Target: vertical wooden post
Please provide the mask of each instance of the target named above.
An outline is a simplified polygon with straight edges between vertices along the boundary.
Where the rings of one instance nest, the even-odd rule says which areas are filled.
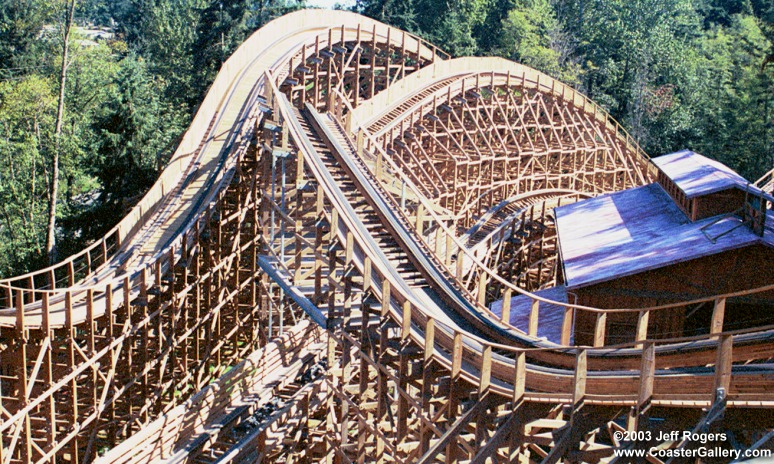
[[[130,280],[128,275],[126,275],[123,280],[123,297],[124,319],[126,324],[131,324],[132,313],[131,308],[131,293]],[[132,341],[126,337],[123,342],[123,348],[126,350],[125,361],[121,367],[124,371],[124,375],[131,373],[131,369],[133,365],[133,354],[134,350]],[[127,402],[127,409],[129,415],[133,414],[134,393],[136,392],[136,388],[132,385],[127,388],[126,394],[128,399]]]
[[[370,83],[368,97],[371,98],[375,95],[376,81],[376,69],[377,47],[377,43],[376,24],[374,24],[372,34],[370,69]]]
[[[384,75],[386,80],[385,85],[385,89],[389,88],[391,84],[390,66],[391,56],[392,54],[390,50],[391,46],[391,34],[392,28],[388,26],[387,33],[387,37],[385,47],[386,47],[385,60]]]
[[[514,367],[514,388],[511,406],[512,414],[518,414],[520,411],[519,407],[522,403],[523,398],[526,390],[526,355],[524,351],[520,351],[516,353]],[[510,450],[509,456],[519,455],[517,456],[524,456],[521,452],[525,430],[525,422],[519,421],[511,435],[509,444]]]
[[[424,221],[425,217],[424,212],[424,205],[420,202],[417,207],[416,216],[416,230],[417,234],[421,237],[423,233]]]
[[[366,256],[364,259],[363,269],[363,290],[364,294],[370,290],[372,285],[372,262],[370,258]]]
[[[715,392],[721,387],[728,396],[730,387],[731,381],[733,343],[733,339],[731,335],[725,334],[718,337],[717,359],[715,366],[715,378],[713,396],[713,402],[716,398]]]
[[[435,230],[435,253],[439,260],[442,260],[443,246],[443,231],[439,223]]]
[[[93,289],[87,289],[86,294],[86,334],[87,340],[86,353],[89,358],[93,358],[96,352],[95,335],[94,298],[94,293]],[[91,368],[91,375],[90,396],[92,411],[96,411],[98,407],[97,384],[97,366]],[[84,459],[88,459],[87,455]]]
[[[463,353],[463,335],[459,332],[455,332],[452,356],[452,361],[447,412],[447,419],[449,424],[453,424],[457,415],[460,399],[460,381]],[[449,464],[457,461],[457,437],[455,436],[450,439],[446,449],[446,462]]]
[[[333,457],[335,453],[334,444],[332,440],[336,433],[336,420],[335,415],[336,413],[335,396],[331,391],[326,400],[326,415],[325,428],[326,432],[324,441],[326,452],[326,464],[333,464]],[[336,364],[336,337],[328,335],[327,340],[327,366],[333,366]],[[332,319],[332,315],[333,311],[329,311],[328,318],[328,330],[333,330],[330,323]],[[328,371],[329,381],[335,386],[336,381],[330,370]],[[332,296],[335,292],[331,292]]]
[[[642,342],[646,340],[647,336],[649,320],[650,311],[645,310],[638,313],[638,319],[636,331],[636,335],[637,347],[642,346]]]
[[[514,368],[515,366],[514,383],[514,390],[512,398],[514,405],[522,399],[526,390],[526,355],[524,351],[520,351],[516,354]]]
[[[474,418],[476,438],[475,447],[476,453],[480,448],[480,444],[484,442],[488,437],[487,432],[488,424],[492,419],[488,406],[491,381],[492,367],[492,348],[490,344],[483,346],[481,362],[477,401],[485,404],[480,411],[478,417]]]
[[[503,323],[510,324],[511,303],[512,297],[512,287],[506,287],[503,298],[501,317],[501,320]]]
[[[146,321],[148,314],[147,274],[147,266],[142,268],[140,275],[140,286],[139,291],[140,295],[138,303],[141,309],[141,321],[145,321],[142,331],[141,344],[141,362],[139,370],[144,371],[143,367],[148,365],[149,359],[149,341],[150,321]],[[150,395],[147,371],[141,377],[140,386],[143,402],[143,406],[147,405]],[[141,415],[143,421],[148,422],[149,409],[143,407]]]
[[[710,332],[714,336],[723,332],[724,317],[726,302],[726,298],[719,298],[714,301],[714,305],[711,323],[711,327]]]
[[[67,365],[71,372],[75,367],[75,352],[76,336],[73,318],[73,311],[72,292],[68,290],[65,294],[65,322],[68,344]],[[70,382],[70,389],[71,395],[70,402],[70,419],[72,424],[77,424],[79,416],[78,399],[78,385],[77,380],[74,376]],[[70,442],[70,451],[73,464],[79,463],[79,441],[77,437]]]
[[[322,303],[323,299],[322,286],[322,274],[323,262],[322,258],[323,250],[323,239],[324,233],[320,219],[318,214],[318,220],[315,226],[315,253],[314,258],[315,262],[314,267],[314,290],[313,299],[314,303],[318,305]],[[321,196],[318,195],[318,204],[321,204]],[[318,192],[322,190],[319,188]]]
[[[388,339],[388,328],[391,299],[390,295],[391,291],[390,282],[385,279],[382,285],[382,291],[380,323],[380,335],[378,359],[380,363],[387,351]],[[377,376],[377,408],[376,425],[377,431],[381,431],[381,424],[387,413],[388,406],[386,401],[388,393],[387,375],[379,368]],[[385,444],[380,434],[376,434],[376,456],[377,462],[381,463],[385,461]]]
[[[365,398],[369,389],[370,365],[366,357],[369,354],[373,359],[373,346],[370,339],[369,333],[370,329],[369,324],[372,313],[372,309],[369,302],[366,299],[361,306],[362,321],[360,331],[360,353],[359,392],[360,398]],[[365,464],[366,442],[369,434],[366,426],[362,420],[358,420],[358,444],[357,446],[358,464]],[[364,280],[370,273],[371,264],[370,259],[366,258],[365,267],[369,270],[364,273]],[[364,283],[364,292],[370,292],[370,278],[368,283]]]
[[[451,266],[451,262],[453,239],[451,234],[445,234],[446,236],[445,258],[445,262],[448,268]]]
[[[74,286],[75,278],[75,274],[73,261],[69,260],[67,265],[68,277],[68,286],[70,287]]]
[[[605,340],[606,328],[606,324],[607,312],[601,311],[597,313],[595,328],[593,344],[594,347],[600,347],[604,346]]]
[[[632,410],[627,420],[627,429],[631,431],[646,429],[650,411],[651,400],[653,395],[656,364],[655,349],[655,344],[651,341],[643,341],[640,375],[637,404]]]
[[[570,307],[565,307],[563,316],[561,337],[560,344],[567,346],[570,346],[573,327],[574,312],[574,308]]]
[[[529,320],[528,334],[536,338],[538,331],[539,311],[540,301],[541,300],[533,299],[531,304],[531,308]]]
[[[356,152],[358,156],[362,159],[364,155],[364,148],[365,144],[364,129],[359,129],[356,135]]]
[[[487,278],[487,274],[482,270],[479,274],[478,284],[477,289],[477,302],[479,306],[484,306],[486,302],[486,294]]]
[[[41,299],[42,331],[44,335],[49,342],[48,352],[45,359],[44,376],[44,389],[48,390],[52,387],[53,381],[53,365],[54,359],[53,352],[54,348],[52,340],[52,333],[50,321],[49,300],[49,292],[42,292]],[[46,419],[47,423],[46,438],[46,445],[51,446],[56,442],[56,403],[54,395],[49,395],[46,405]]]
[[[384,157],[383,151],[377,148],[376,153],[375,170],[374,175],[377,181],[381,181],[383,176],[383,169],[384,161],[383,157]]]
[[[410,338],[412,311],[412,305],[408,300],[403,302],[402,311],[401,344],[401,348],[399,356],[399,379],[397,392],[398,418],[397,430],[398,442],[407,436],[408,432],[407,417],[408,419],[408,401],[404,394],[407,390],[408,382],[408,359],[407,350]]]
[[[114,330],[113,297],[113,289],[112,284],[108,283],[105,290],[105,312],[106,324],[105,335],[108,347],[115,341]],[[116,417],[115,402],[111,400],[107,406],[106,415],[106,419],[110,424],[114,424]],[[109,351],[110,370],[114,371],[117,369],[116,350],[110,346]],[[116,426],[111,425],[108,430],[108,440],[111,445],[116,445]],[[113,378],[116,379],[116,375],[113,371]]]
[[[575,371],[574,382],[573,405],[573,409],[577,410],[584,399],[586,391],[587,369],[587,353],[586,349],[580,348],[577,353]]]
[[[425,327],[424,347],[423,351],[422,392],[422,416],[424,416],[420,421],[420,450],[423,455],[429,449],[430,439],[432,434],[424,424],[423,418],[430,416],[431,408],[431,402],[433,398],[433,394],[431,386],[433,371],[433,362],[432,358],[434,350],[435,322],[434,318],[428,318]]]
[[[456,276],[458,279],[462,279],[464,270],[464,253],[461,247],[458,247],[456,255],[457,255],[456,270]]]
[[[16,374],[18,384],[17,393],[19,408],[21,409],[27,406],[29,399],[28,379],[27,368],[27,345],[28,341],[26,333],[25,320],[24,295],[22,290],[17,290],[15,299],[16,315],[16,338],[15,342],[16,348],[14,355],[17,361]],[[32,462],[32,436],[30,412],[24,414],[23,420],[22,442],[20,447],[21,451],[22,462]]]

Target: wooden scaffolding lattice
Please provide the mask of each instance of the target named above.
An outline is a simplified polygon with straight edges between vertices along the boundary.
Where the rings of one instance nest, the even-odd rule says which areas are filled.
[[[723,430],[748,449],[764,449],[771,427],[774,342],[755,331],[722,332],[726,295],[713,295],[713,329],[708,336],[691,339],[648,340],[648,317],[662,308],[604,310],[551,301],[529,292],[558,284],[551,208],[558,204],[647,183],[655,174],[641,150],[605,112],[569,87],[527,67],[497,59],[454,59],[410,34],[349,12],[303,11],[282,17],[255,34],[227,61],[168,170],[135,211],[101,241],[54,267],[0,282],[0,463],[43,462],[345,462],[614,462],[614,448],[662,445],[691,448],[696,442],[621,441],[619,431]],[[605,347],[606,314],[629,311],[638,314],[636,343]],[[572,320],[579,311],[595,314],[594,347],[571,347]],[[558,311],[562,334],[556,343],[538,339],[542,311]],[[510,324],[510,300],[517,294],[529,299],[531,311],[525,328]],[[503,302],[498,316],[490,310],[495,301]]]

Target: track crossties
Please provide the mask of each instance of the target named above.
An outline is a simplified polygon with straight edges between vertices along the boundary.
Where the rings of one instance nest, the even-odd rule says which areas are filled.
[[[774,381],[772,326],[759,326],[687,336],[655,339],[649,328],[668,307],[583,307],[574,299],[551,300],[551,290],[562,286],[554,207],[651,183],[659,171],[625,131],[602,109],[570,87],[528,67],[499,58],[454,58],[411,34],[350,12],[303,10],[272,21],[247,40],[223,66],[167,169],[139,205],[106,237],[52,268],[0,281],[0,464],[59,462],[432,462],[612,462],[615,447],[695,447],[690,441],[621,442],[621,432],[710,430],[733,434],[736,448],[756,447],[772,425]],[[606,334],[617,313],[633,321],[634,339],[618,345]],[[733,293],[716,292],[688,302],[711,310],[717,323]],[[579,347],[574,321],[589,320],[592,340]],[[772,287],[759,287],[749,295],[771,293]]]

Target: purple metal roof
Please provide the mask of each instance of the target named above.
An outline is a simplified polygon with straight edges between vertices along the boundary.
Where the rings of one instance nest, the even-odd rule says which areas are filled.
[[[652,162],[684,192],[688,199],[736,187],[744,188],[751,183],[726,166],[697,153],[687,150],[677,152],[652,158]]]
[[[740,224],[741,219],[735,216],[723,218],[714,217],[690,222],[659,184],[645,186],[605,195],[555,209],[558,238],[568,288],[572,289],[606,281],[660,267],[758,243],[774,246],[774,212],[768,210],[764,237],[757,236],[748,226],[741,226],[718,238],[714,244],[700,228],[712,223],[705,232],[714,237]]]

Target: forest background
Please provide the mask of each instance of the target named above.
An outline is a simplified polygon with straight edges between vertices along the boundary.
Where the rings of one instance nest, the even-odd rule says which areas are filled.
[[[277,16],[306,6],[303,0],[0,0],[0,278],[22,273],[70,255],[111,228],[151,186],[175,148],[223,61],[250,33]],[[499,55],[527,64],[576,87],[610,112],[652,157],[687,147],[721,161],[753,181],[774,166],[774,0],[358,0],[351,9],[422,36],[453,55]]]

